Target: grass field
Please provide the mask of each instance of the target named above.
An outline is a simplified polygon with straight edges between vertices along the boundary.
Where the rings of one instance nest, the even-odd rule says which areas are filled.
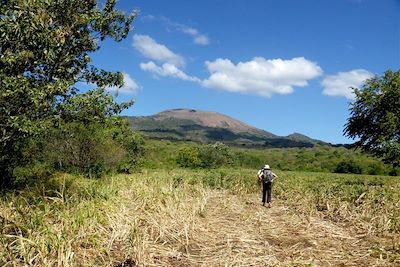
[[[143,170],[137,174],[112,176],[97,180],[92,180],[60,173],[46,182],[29,189],[4,193],[0,200],[0,266],[225,266],[341,266],[400,266],[400,182],[398,177],[329,174],[325,173],[277,172],[280,177],[275,183],[273,188],[275,200],[271,209],[260,206],[259,189],[253,169],[186,170],[182,169],[164,170]]]

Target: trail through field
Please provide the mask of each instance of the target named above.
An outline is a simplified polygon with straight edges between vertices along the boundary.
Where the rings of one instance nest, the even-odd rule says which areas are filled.
[[[164,264],[168,263],[171,266],[395,266],[371,250],[372,245],[365,235],[359,234],[336,223],[315,217],[302,215],[288,209],[282,201],[274,200],[272,208],[268,208],[261,205],[260,200],[255,194],[244,196],[234,195],[224,191],[212,191],[207,197],[207,202],[204,212],[195,224],[180,248],[175,251],[169,250],[168,255],[157,255]],[[164,261],[166,256],[168,257],[168,262]]]

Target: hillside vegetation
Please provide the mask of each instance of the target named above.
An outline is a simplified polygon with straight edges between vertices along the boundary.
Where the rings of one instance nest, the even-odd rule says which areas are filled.
[[[288,136],[277,136],[267,131],[256,128],[238,120],[219,113],[189,109],[175,109],[171,110],[167,110],[151,116],[140,116],[136,117],[132,116],[125,117],[132,128],[143,133],[145,135],[155,139],[171,140],[176,141],[193,141],[201,143],[212,143],[219,141],[233,146],[254,147],[312,147],[317,144],[327,144],[323,142],[297,133],[292,134]]]
[[[267,148],[251,149],[232,147],[227,146],[221,143],[203,145],[191,142],[176,142],[152,140],[147,139],[144,146],[144,157],[143,166],[154,168],[173,168],[177,167],[200,168],[214,168],[218,167],[249,168],[257,169],[267,163],[271,165],[276,169],[288,171],[336,172],[341,173],[348,173],[369,174],[373,175],[382,174],[388,174],[395,175],[398,173],[389,165],[385,165],[378,159],[356,151],[342,147],[318,146],[311,148]]]
[[[261,207],[258,195],[259,188],[252,169],[223,169],[210,170],[186,170],[182,169],[166,170],[144,170],[138,174],[110,176],[97,180],[62,174],[55,175],[47,181],[27,190],[4,193],[0,201],[1,226],[0,243],[0,266],[165,266],[231,266],[236,265],[273,266],[368,266],[398,266],[400,262],[400,202],[398,177],[364,176],[279,171],[274,190],[276,198],[271,209]]]

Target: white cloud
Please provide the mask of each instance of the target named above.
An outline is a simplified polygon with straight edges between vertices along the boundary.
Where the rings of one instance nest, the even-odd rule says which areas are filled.
[[[195,76],[190,76],[180,69],[180,66],[184,65],[184,59],[180,56],[174,53],[165,46],[156,42],[150,37],[146,35],[134,35],[133,40],[133,45],[138,51],[151,60],[146,63],[140,63],[140,68],[144,71],[150,72],[156,77],[171,77],[187,81],[197,82],[205,87],[235,92],[258,95],[266,97],[270,97],[274,94],[289,94],[293,92],[293,87],[304,87],[308,85],[308,81],[322,75],[322,70],[317,64],[302,57],[294,58],[289,60],[277,59],[273,59],[269,60],[262,57],[256,57],[252,60],[247,62],[232,63],[229,59],[217,59],[213,62],[207,61],[206,65],[210,75],[207,79],[201,80]],[[199,33],[196,28],[192,28],[180,26],[182,31],[192,36],[197,37],[197,42],[205,44],[209,42],[207,38]]]
[[[159,21],[165,25],[169,30],[171,29],[175,31],[179,31],[188,35],[192,37],[194,43],[201,45],[206,45],[210,44],[210,40],[207,36],[207,35],[200,33],[198,29],[191,27],[188,26],[183,24],[177,23],[166,17],[162,16],[144,15],[142,19],[150,21]]]
[[[308,85],[308,81],[322,75],[322,70],[317,64],[302,57],[294,58],[289,60],[277,59],[266,59],[262,57],[256,57],[252,60],[247,62],[240,62],[236,65],[229,60],[220,58],[212,62],[207,61],[206,65],[211,75],[201,83],[204,87],[219,89],[234,92],[259,95],[265,97],[270,97],[274,94],[289,94],[293,92],[293,87],[304,87]]]
[[[133,37],[133,44],[134,48],[138,50],[142,55],[152,60],[160,62],[167,62],[176,66],[181,66],[185,64],[184,58],[168,49],[165,45],[157,43],[154,39],[146,35],[141,35],[135,34]]]
[[[140,87],[130,75],[126,73],[123,73],[123,81],[124,83],[122,87],[115,87],[117,86],[109,87],[107,89],[108,91],[112,91],[117,93],[121,93],[128,94],[135,93]]]
[[[149,14],[150,15],[145,15],[141,16],[141,19],[146,20],[154,20],[157,18],[153,15]]]
[[[348,99],[354,99],[354,94],[352,88],[359,88],[363,83],[366,79],[370,78],[374,75],[367,70],[361,69],[357,69],[347,72],[340,72],[335,75],[331,75],[327,76],[321,83],[324,88],[323,94],[330,96],[342,96]]]
[[[134,39],[133,46],[146,57],[156,61],[162,65],[157,64],[153,60],[146,63],[140,63],[140,68],[145,71],[149,72],[153,74],[157,77],[161,76],[164,77],[171,77],[187,81],[200,82],[200,80],[196,77],[188,75],[178,67],[182,66],[185,62],[184,59],[180,56],[174,53],[165,46],[154,41],[151,37],[144,35],[136,35],[132,38]]]
[[[194,42],[197,44],[204,45],[208,45],[210,42],[207,36],[203,35],[199,35],[194,37]]]
[[[159,66],[152,61],[145,63],[140,63],[140,67],[142,70],[150,72],[157,76],[170,77],[177,78],[182,80],[195,82],[199,82],[201,81],[197,77],[191,76],[188,75],[174,65],[169,63],[165,63],[161,66]]]
[[[188,27],[184,25],[179,25],[178,27],[182,32],[192,36],[194,43],[202,45],[208,45],[210,42],[209,38],[205,35],[204,34],[200,34],[198,30],[194,28]]]
[[[181,27],[182,32],[186,33],[190,35],[195,36],[199,34],[197,29],[188,27],[182,25]]]

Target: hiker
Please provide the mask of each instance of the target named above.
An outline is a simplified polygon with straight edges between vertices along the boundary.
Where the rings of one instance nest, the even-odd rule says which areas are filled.
[[[265,202],[267,202],[268,207],[271,207],[271,202],[272,184],[274,179],[278,177],[275,173],[272,172],[269,165],[266,165],[258,171],[257,175],[259,180],[262,184],[262,202],[263,206],[265,206]]]

